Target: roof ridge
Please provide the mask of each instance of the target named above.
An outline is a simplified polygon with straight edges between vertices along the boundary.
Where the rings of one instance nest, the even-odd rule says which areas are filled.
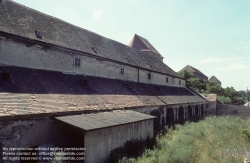
[[[26,6],[16,2],[12,0],[7,0],[5,1],[10,1],[16,4],[17,5],[21,6],[28,9],[39,13],[54,19],[56,19],[65,23],[70,24],[68,25],[73,25],[75,27],[86,31],[94,34],[109,40],[111,40],[117,43],[129,48],[134,50],[138,52],[142,52],[141,51],[133,48],[127,45],[120,42],[106,37],[99,34],[86,29],[70,23],[66,21],[56,17],[49,15],[37,10]],[[136,34],[134,34],[140,37],[142,37]]]
[[[12,0],[5,0],[7,1],[11,1],[11,2],[16,4],[17,5],[21,6],[25,8],[33,11],[43,15],[51,18],[56,19],[63,22],[73,26],[77,28],[81,29],[94,34],[104,38],[107,39],[111,40],[118,43],[130,48],[130,47],[125,44],[124,44],[120,42],[109,38],[101,35],[97,33],[96,33],[84,28],[73,24],[61,19],[47,14],[32,8],[26,6],[22,4],[16,2]]]

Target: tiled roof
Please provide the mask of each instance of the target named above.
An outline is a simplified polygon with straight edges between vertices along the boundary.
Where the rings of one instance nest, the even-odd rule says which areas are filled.
[[[205,77],[208,78],[208,77],[199,70],[189,65],[186,66],[182,69],[178,72],[180,72],[184,70],[185,70],[192,73],[196,73]]]
[[[187,90],[186,88],[175,88],[164,86],[159,86],[119,80],[103,78],[78,75],[72,75],[49,71],[15,67],[0,67],[0,72],[9,72],[12,77],[12,82],[5,82],[0,80],[0,118],[19,115],[34,115],[47,113],[52,114],[71,112],[94,111],[141,107],[150,106],[163,106],[169,104],[174,104],[204,102],[205,100]],[[84,86],[84,80],[87,81],[87,86]]]
[[[142,121],[155,118],[156,117],[129,110],[122,111],[120,110],[115,110],[117,111],[105,112],[88,114],[76,115],[72,115],[66,116],[56,117],[56,119],[63,122],[74,126],[84,130],[86,131],[103,128],[114,126],[127,124],[130,123]]]
[[[209,101],[213,101],[214,103],[217,99],[217,94],[204,94],[204,97]]]
[[[163,63],[160,59],[151,54],[144,53],[129,47],[125,45],[107,38],[73,25],[61,20],[29,8],[19,4],[10,0],[7,0],[0,3],[0,31],[6,33],[15,35],[33,40],[34,40],[75,50],[90,54],[90,55],[102,57],[124,63],[139,67],[158,72],[171,75],[180,78],[182,77],[179,75],[169,67]],[[42,32],[42,39],[36,37],[35,31],[39,31]],[[93,51],[93,47],[95,48],[97,53]]]
[[[188,103],[205,102],[206,100],[198,96],[194,93],[185,88],[169,87],[163,86],[145,85],[143,86],[147,88],[147,90],[148,90],[154,94],[158,96],[157,97],[168,104]]]
[[[212,82],[221,83],[215,76],[211,76],[213,77],[210,77],[209,81]]]
[[[159,52],[152,46],[148,40],[136,34],[135,34],[129,45],[129,46],[138,50],[144,51],[142,50],[148,50],[153,52],[161,56]]]

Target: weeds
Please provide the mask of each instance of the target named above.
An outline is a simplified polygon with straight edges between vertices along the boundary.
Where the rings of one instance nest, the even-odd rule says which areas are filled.
[[[209,117],[204,120],[200,121],[196,123],[189,122],[182,125],[176,125],[174,129],[166,129],[164,134],[158,134],[156,137],[156,144],[153,150],[148,149],[138,158],[126,158],[120,159],[120,163],[152,163],[156,162],[173,163],[208,163],[217,162],[226,163],[243,162],[244,156],[248,153],[249,145],[245,140],[250,140],[250,132],[245,129],[248,125],[250,121],[243,120],[239,118],[233,117],[225,116],[223,117]]]

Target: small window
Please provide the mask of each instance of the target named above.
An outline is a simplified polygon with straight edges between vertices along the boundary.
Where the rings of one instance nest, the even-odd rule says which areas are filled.
[[[87,86],[88,85],[87,80],[83,79],[80,80],[80,81],[83,86]]]
[[[160,88],[159,87],[155,87],[156,90],[159,91],[160,91]]]
[[[97,54],[97,50],[96,47],[92,47],[93,52]]]
[[[168,77],[166,77],[166,81],[168,84],[169,80]]]
[[[148,73],[148,79],[151,79],[151,73]]]
[[[124,69],[123,66],[120,70],[121,75],[125,74],[124,73]]]
[[[7,72],[3,72],[1,76],[1,80],[4,81],[11,81],[11,77],[9,73]]]
[[[43,39],[42,38],[42,32],[40,31],[35,31],[37,38]]]
[[[74,60],[74,66],[76,67],[80,67],[81,65],[81,58],[77,57],[75,57]]]
[[[129,62],[130,62],[130,59],[128,58],[125,59]]]
[[[181,85],[181,80],[179,80],[179,85]]]

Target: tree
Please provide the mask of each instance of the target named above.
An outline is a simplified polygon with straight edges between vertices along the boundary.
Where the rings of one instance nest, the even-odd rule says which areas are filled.
[[[191,78],[193,74],[185,70],[181,70],[183,71],[178,72],[179,75],[183,77],[183,78],[187,80]]]
[[[220,96],[224,95],[224,89],[220,86],[216,84],[214,85],[215,84],[210,85],[212,84],[207,84],[206,87],[207,93],[211,93],[219,95],[222,95]]]
[[[185,70],[183,70],[177,73],[186,80],[186,86],[189,87],[191,86],[189,81],[188,81],[192,76],[193,74]]]
[[[189,82],[191,87],[192,87],[196,90],[200,92],[201,92],[201,89],[204,88],[205,84],[200,81],[199,79],[195,78],[191,78],[187,80],[189,81],[187,82]]]

